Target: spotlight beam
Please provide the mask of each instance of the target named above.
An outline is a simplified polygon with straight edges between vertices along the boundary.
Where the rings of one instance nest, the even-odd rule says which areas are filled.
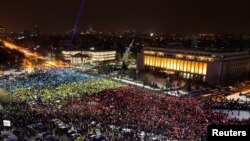
[[[81,14],[84,7],[85,1],[86,0],[82,0],[78,13],[76,19],[73,29],[72,35],[70,41],[69,45],[68,50],[72,50],[72,47],[73,41],[75,37],[77,30],[77,29],[80,19]]]

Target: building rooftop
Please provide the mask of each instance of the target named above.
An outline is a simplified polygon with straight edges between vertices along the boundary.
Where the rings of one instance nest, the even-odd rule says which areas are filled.
[[[145,47],[142,49],[146,50],[145,49],[151,50],[155,50],[170,51],[179,51],[184,52],[182,51],[189,52],[205,53],[208,54],[217,54],[232,53],[239,52],[237,53],[242,52],[249,52],[245,50],[233,49],[223,49],[207,48],[193,48],[189,47],[191,48],[179,47]]]
[[[144,54],[162,56],[176,56],[180,58],[183,58],[184,56],[189,59],[192,58],[199,58],[201,57],[210,58],[209,61],[219,61],[224,60],[224,61],[228,60],[237,59],[249,59],[250,57],[250,53],[247,51],[243,51],[225,52],[212,52],[201,50],[194,49],[180,48],[167,48],[149,47],[144,47],[143,50]]]
[[[107,49],[97,49],[93,50],[89,49],[74,49],[70,50],[64,50],[69,52],[72,51],[85,51],[98,52],[106,52],[111,51],[115,51],[117,50]]]

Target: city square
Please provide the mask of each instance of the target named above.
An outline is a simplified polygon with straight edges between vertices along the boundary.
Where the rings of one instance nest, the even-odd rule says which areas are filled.
[[[250,30],[248,25],[249,21],[247,17],[250,13],[247,2],[238,2],[225,4],[217,2],[176,2],[165,0],[154,1],[147,0],[143,2],[138,0],[116,1],[112,0],[102,1],[75,0],[49,1],[5,1],[0,3],[0,141],[161,141],[209,141],[217,138],[211,138],[210,127],[217,127],[216,134],[230,132],[227,136],[234,136],[231,132],[245,130],[240,136],[247,136],[250,123]],[[223,128],[225,132],[218,132]],[[8,13],[14,18],[9,18]],[[13,7],[12,11],[7,7]]]

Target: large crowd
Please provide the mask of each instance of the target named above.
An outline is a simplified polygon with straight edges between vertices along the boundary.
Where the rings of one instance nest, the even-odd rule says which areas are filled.
[[[122,86],[121,84],[110,80],[90,80],[92,81],[83,82],[79,82],[63,84],[56,86],[52,86],[40,88],[21,88],[9,91],[9,95],[10,95],[12,100],[19,101],[28,101],[39,102],[45,104],[53,105],[55,109],[55,105],[58,109],[59,108],[63,105],[67,104],[67,101],[72,99],[78,99],[84,96],[89,96],[105,90],[113,89]]]
[[[213,102],[202,98],[178,98],[130,86],[124,86],[116,82],[109,80],[100,80],[91,76],[86,75],[79,72],[75,72],[76,76],[72,74],[72,78],[68,78],[67,74],[73,70],[52,70],[47,71],[38,71],[34,74],[26,74],[21,77],[17,77],[16,80],[10,80],[9,84],[13,85],[14,90],[10,90],[13,99],[17,98],[18,100],[12,102],[11,105],[3,103],[3,110],[0,112],[1,116],[0,120],[9,119],[13,124],[15,129],[21,131],[19,138],[25,138],[31,135],[22,131],[30,131],[26,127],[31,124],[41,123],[47,126],[47,131],[53,132],[53,134],[58,134],[49,123],[55,119],[61,121],[57,128],[63,124],[63,127],[74,127],[78,133],[87,140],[95,140],[89,136],[100,134],[99,131],[106,139],[103,140],[118,141],[123,140],[127,141],[136,140],[142,140],[149,141],[156,139],[163,141],[168,140],[204,140],[206,137],[207,126],[211,124],[250,124],[250,119],[241,120],[233,119],[228,119],[224,113],[213,112],[213,108],[238,108],[237,104],[228,102],[222,103]],[[37,78],[41,78],[39,87],[31,83]],[[63,78],[46,76],[52,72],[54,76],[59,73]],[[59,109],[57,105],[58,101],[63,101]],[[35,99],[35,102],[30,107],[29,102]],[[43,74],[47,81],[38,75]]]
[[[16,75],[10,75],[0,79],[0,88],[14,89],[19,88],[38,88],[47,86],[51,86],[75,82],[83,82],[92,80],[96,80],[97,78],[80,72],[75,70],[70,69],[50,68],[52,69],[47,69],[37,70],[33,72],[29,73],[23,73],[25,74],[14,76]]]
[[[68,104],[61,108],[56,110],[50,107],[40,104],[35,105],[31,108],[23,102],[13,106],[5,107],[5,114],[3,115],[3,119],[10,119],[16,127],[18,129],[23,129],[22,127],[39,122],[48,123],[53,119],[59,119],[65,123],[72,126],[76,129],[82,129],[86,132],[80,133],[86,138],[90,133],[95,134],[95,129],[99,129],[102,134],[109,140],[139,140],[142,138],[145,140],[152,140],[152,135],[156,136],[160,140],[174,139],[179,140],[204,140],[206,136],[206,129],[209,124],[250,124],[250,119],[240,121],[236,119],[229,119],[222,113],[213,112],[212,108],[216,103],[204,100],[193,98],[188,98],[182,99],[170,96],[162,95],[129,86],[115,88],[117,89],[108,90],[92,95],[86,95],[81,100],[69,101]],[[96,123],[94,128],[92,122]],[[142,133],[146,133],[143,136]],[[24,133],[22,134],[28,136]]]
[[[10,97],[11,101],[20,101],[18,102],[28,101],[33,104],[38,102],[49,105],[52,105],[60,108],[62,105],[67,104],[67,101],[73,97],[76,99],[80,98],[85,95],[90,95],[106,90],[116,88],[121,86],[121,84],[110,80],[103,80],[80,72],[76,70],[68,69],[47,69],[43,70],[37,70],[31,73],[24,73],[20,75],[10,75],[1,79],[0,80],[0,88],[6,88],[7,92]]]
[[[208,122],[205,114],[199,105],[199,102],[194,99],[180,99],[173,97],[161,95],[156,94],[131,87],[123,87],[120,88],[103,92],[93,97],[83,99],[74,103],[74,104],[64,108],[58,113],[59,117],[69,118],[73,115],[73,119],[75,123],[81,122],[83,117],[89,116],[93,117],[99,122],[105,125],[114,125],[122,128],[126,128],[131,129],[135,131],[143,131],[147,133],[151,133],[154,132],[155,134],[162,135],[169,138],[173,138],[183,140],[190,138],[191,139],[197,139],[205,135]]]

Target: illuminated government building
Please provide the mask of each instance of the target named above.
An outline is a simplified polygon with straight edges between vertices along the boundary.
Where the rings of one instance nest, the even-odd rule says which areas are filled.
[[[178,49],[164,48],[146,47],[137,55],[137,66],[139,70],[147,69],[152,70],[156,70],[163,71],[170,74],[176,74],[183,78],[196,80],[206,82],[211,85],[225,85],[246,79],[249,75],[250,71],[250,57],[249,52],[225,52],[221,53],[217,52],[210,52],[198,50]]]
[[[75,65],[88,64],[98,64],[106,62],[115,60],[116,55],[116,51],[111,51],[105,50],[107,51],[91,50],[85,50],[81,51],[62,51],[62,53],[64,57],[64,59],[70,61],[70,63]]]

